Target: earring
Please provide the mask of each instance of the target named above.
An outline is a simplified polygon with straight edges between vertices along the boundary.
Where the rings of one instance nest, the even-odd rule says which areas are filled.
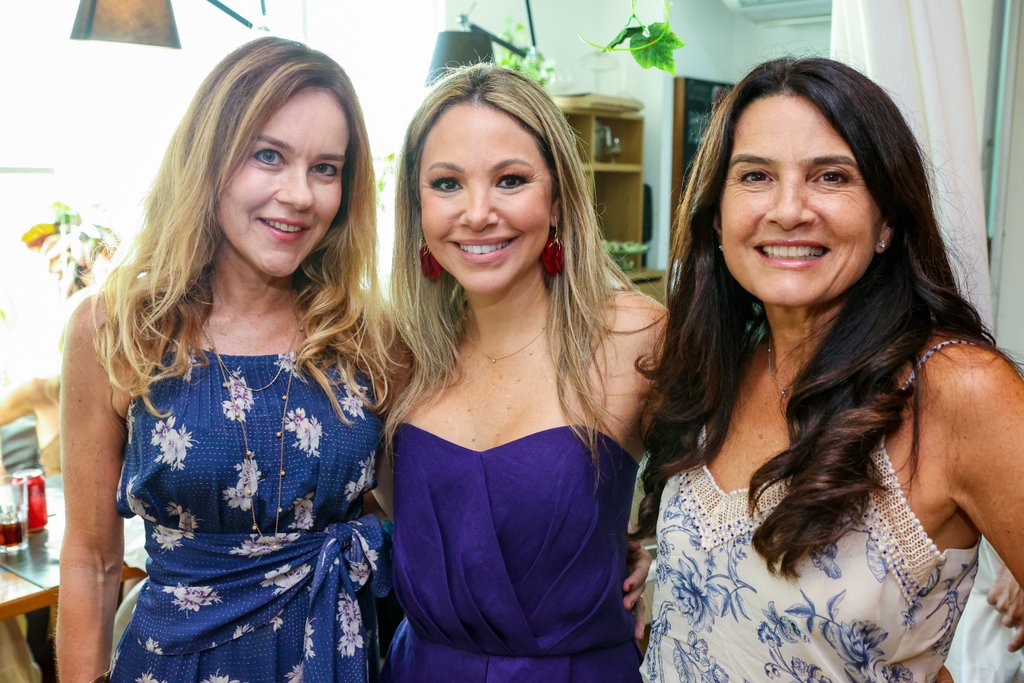
[[[552,276],[558,276],[563,270],[564,263],[562,246],[557,234],[557,227],[551,226],[549,230],[549,236],[541,255],[540,259],[546,272]]]
[[[423,242],[419,251],[420,263],[423,274],[429,281],[437,281],[443,271],[442,267],[435,257],[430,251],[425,242]]]
[[[725,252],[724,251],[724,249],[722,243],[719,243],[718,246],[719,251]]]
[[[887,247],[887,243],[885,239],[883,238],[884,239],[880,239],[877,246],[880,251],[884,251]]]

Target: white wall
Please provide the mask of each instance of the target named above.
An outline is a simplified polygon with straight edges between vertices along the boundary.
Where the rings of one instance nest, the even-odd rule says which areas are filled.
[[[644,152],[644,175],[653,192],[653,236],[649,264],[658,268],[665,265],[671,217],[672,97],[672,76],[659,70],[642,70],[626,52],[607,55],[603,61],[614,65],[610,71],[598,73],[589,68],[596,50],[583,43],[581,36],[601,45],[615,36],[629,18],[630,0],[535,0],[531,3],[539,51],[555,60],[558,80],[551,89],[552,93],[587,92],[632,96],[644,102],[645,131]],[[757,25],[732,12],[719,0],[683,0],[670,6],[670,23],[675,33],[687,44],[675,53],[677,75],[727,82],[737,81],[753,64],[786,53],[826,55],[829,47],[830,26],[828,22],[774,27]],[[470,14],[471,21],[497,34],[503,29],[506,16],[525,23],[526,15],[524,0],[491,0],[477,3]],[[647,24],[662,19],[665,12],[662,0],[637,0],[637,16]],[[446,0],[446,27],[456,29],[456,17],[473,3],[468,0]]]

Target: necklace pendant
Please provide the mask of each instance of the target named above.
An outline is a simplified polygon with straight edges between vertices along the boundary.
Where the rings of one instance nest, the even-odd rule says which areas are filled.
[[[490,360],[492,365],[497,363],[496,362],[497,358],[489,357]]]

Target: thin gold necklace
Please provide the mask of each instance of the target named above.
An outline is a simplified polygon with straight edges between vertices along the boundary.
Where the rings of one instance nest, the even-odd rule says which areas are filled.
[[[467,338],[471,346],[494,364],[499,360],[502,360],[516,355],[532,345],[545,331],[547,327],[542,327],[539,333],[519,349],[507,354],[499,356],[492,356],[478,347],[472,339],[472,335],[467,332]]]
[[[274,540],[271,544],[272,550],[278,550],[277,539],[279,532],[279,522],[283,509],[282,505],[283,481],[285,475],[284,462],[285,441],[284,436],[286,419],[292,383],[295,373],[292,367],[288,374],[288,380],[285,393],[282,397],[283,401],[280,430],[276,432],[276,437],[280,443],[278,472],[277,505],[274,528]],[[222,376],[223,381],[222,386],[230,392],[230,379],[228,370],[216,348],[215,343],[204,321],[201,326],[210,345],[210,349],[216,360]],[[246,461],[255,462],[255,454],[249,447],[247,431],[244,418],[237,420],[242,434]],[[256,506],[252,490],[248,488],[244,491],[250,498],[250,510],[252,518],[252,530],[262,537],[266,537],[257,521],[255,510]],[[281,363],[278,373],[270,383],[262,388],[265,389],[272,385],[279,375],[283,367]],[[293,338],[293,343],[298,334],[298,330]],[[290,347],[287,353],[291,353]]]
[[[773,348],[771,336],[769,336],[767,344],[767,350],[768,370],[770,378],[773,383],[779,391],[783,399],[788,398],[789,388],[787,387],[783,387],[777,379],[773,358]]]

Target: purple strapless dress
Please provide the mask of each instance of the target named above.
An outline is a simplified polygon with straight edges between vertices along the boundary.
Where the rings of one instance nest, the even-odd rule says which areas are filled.
[[[640,653],[632,637],[633,617],[623,606],[622,584],[626,574],[626,532],[637,467],[634,459],[608,436],[600,436],[600,476],[596,479],[591,455],[569,427],[559,427],[532,434],[486,451],[466,449],[409,424],[400,426],[396,439],[394,509],[394,587],[407,618],[395,633],[381,679],[392,683],[533,682],[615,683],[640,681]]]

